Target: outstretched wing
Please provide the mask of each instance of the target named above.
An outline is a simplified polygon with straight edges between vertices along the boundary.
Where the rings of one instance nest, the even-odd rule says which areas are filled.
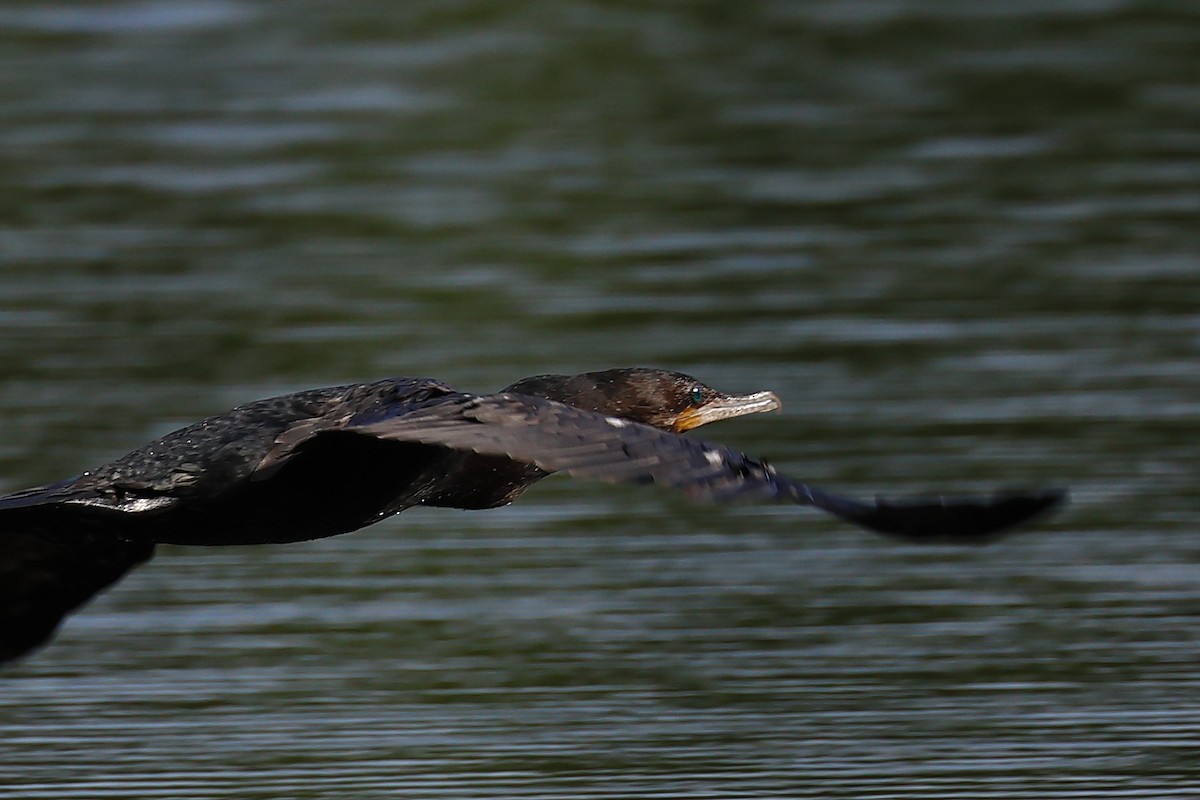
[[[65,615],[117,580],[132,568],[148,559],[155,548],[152,543],[131,541],[108,534],[72,531],[70,535],[0,529],[0,662],[16,658],[39,646],[51,637]],[[0,517],[0,522],[8,521],[5,515]]]
[[[877,532],[913,540],[978,542],[1051,509],[1066,498],[1062,491],[1011,492],[983,498],[917,498],[893,501],[862,502],[814,488],[778,472],[774,467],[723,446],[677,435],[624,419],[602,415],[536,397],[507,393],[483,396],[461,396],[392,417],[386,413],[351,418],[344,430],[388,440],[416,442],[526,461],[548,471],[562,471],[578,477],[611,482],[655,483],[681,490],[693,498],[719,501],[765,499],[810,505]]]

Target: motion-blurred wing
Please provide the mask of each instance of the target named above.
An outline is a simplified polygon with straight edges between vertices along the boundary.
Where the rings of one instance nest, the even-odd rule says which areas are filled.
[[[1061,491],[1015,492],[988,498],[940,498],[864,503],[810,487],[734,450],[618,418],[597,414],[536,397],[507,393],[483,396],[464,396],[396,416],[364,416],[350,420],[343,430],[388,440],[416,442],[491,455],[500,455],[583,478],[610,482],[655,483],[681,490],[693,498],[721,501],[760,498],[811,505],[870,529],[916,541],[979,541],[1047,510],[1065,499]]]

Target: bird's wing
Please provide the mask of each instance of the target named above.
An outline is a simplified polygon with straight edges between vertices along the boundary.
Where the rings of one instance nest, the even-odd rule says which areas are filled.
[[[484,396],[460,396],[401,414],[361,415],[349,421],[342,430],[394,441],[415,442],[529,462],[547,471],[562,471],[581,478],[612,482],[655,483],[680,490],[693,498],[725,501],[756,498],[810,505],[872,530],[916,541],[950,541],[977,542],[1053,508],[1066,497],[1062,491],[1012,492],[981,498],[917,498],[895,501],[862,502],[818,489],[778,472],[774,467],[728,448],[666,432],[636,422],[586,411],[545,399],[518,394],[504,393]]]
[[[42,532],[15,531],[0,529],[0,662],[16,658],[35,648],[50,638],[65,615],[117,580],[132,568],[148,559],[153,551],[153,544],[126,540],[109,534],[72,531],[64,535]],[[7,521],[6,514],[0,521]]]
[[[338,430],[357,414],[379,412],[385,408],[396,414],[453,393],[450,387],[428,378],[394,378],[368,383],[320,388],[254,401],[173,431],[105,465],[54,486],[17,494],[11,502],[29,505],[64,503],[91,509],[98,513],[159,514],[177,506],[179,501],[204,500],[223,496],[248,480],[263,481],[294,454],[295,449],[325,431]],[[268,464],[264,454],[270,454],[274,461]]]

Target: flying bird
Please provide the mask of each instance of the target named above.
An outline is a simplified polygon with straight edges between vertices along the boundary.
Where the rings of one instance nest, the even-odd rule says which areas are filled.
[[[506,505],[553,471],[598,481],[661,484],[703,501],[761,499],[811,506],[871,530],[912,541],[983,542],[1058,505],[1066,495],[1056,490],[1001,493],[981,498],[931,498],[862,502],[815,488],[781,473],[766,461],[680,434],[709,422],[781,408],[772,392],[726,395],[683,373],[644,368],[627,368],[577,374],[525,377],[496,394],[467,394],[430,378],[401,378],[309,390],[252,402],[185,427],[74,478],[0,497],[0,662],[20,657],[48,641],[65,615],[151,556],[157,544],[224,545],[297,542],[358,530],[416,505],[480,510]]]

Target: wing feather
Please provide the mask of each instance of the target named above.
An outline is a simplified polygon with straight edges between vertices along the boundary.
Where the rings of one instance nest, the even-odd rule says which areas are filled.
[[[674,434],[628,420],[615,418],[527,395],[504,393],[481,396],[464,395],[404,414],[363,416],[349,420],[344,430],[388,440],[414,442],[507,457],[532,464],[549,472],[561,471],[582,478],[609,482],[654,483],[680,490],[693,498],[723,502],[760,499],[811,505],[871,530],[916,541],[983,541],[1063,502],[1065,495],[1060,491],[1012,492],[981,498],[915,498],[893,501],[862,502],[821,490],[778,472],[773,466],[723,446]]]
[[[43,532],[8,531],[0,534],[0,663],[24,655],[49,639],[66,615],[151,556],[154,547],[153,543],[133,541],[104,533],[75,532],[65,535]]]

